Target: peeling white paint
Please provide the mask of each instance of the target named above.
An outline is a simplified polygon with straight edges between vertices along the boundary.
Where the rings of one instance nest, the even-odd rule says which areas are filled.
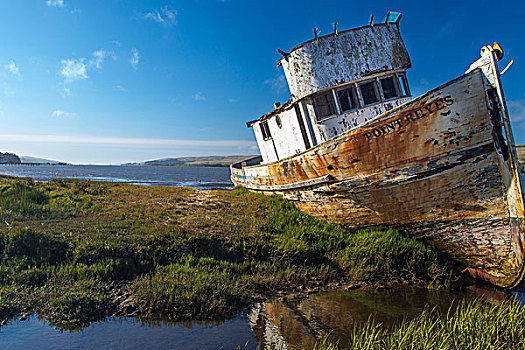
[[[368,26],[330,35],[303,44],[292,50],[289,54],[280,60],[284,70],[292,96],[296,100],[311,94],[330,87],[356,80],[379,71],[406,69],[411,66],[410,58],[401,38],[398,24],[379,24],[372,27]]]

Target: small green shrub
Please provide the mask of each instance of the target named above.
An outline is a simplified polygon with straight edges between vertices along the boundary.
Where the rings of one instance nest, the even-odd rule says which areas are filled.
[[[46,233],[27,228],[21,228],[7,231],[4,237],[4,242],[3,261],[7,263],[11,261],[16,260],[23,264],[31,266],[52,265],[62,262],[66,257],[68,246],[62,239],[57,238],[51,234]]]
[[[196,261],[191,257],[187,257],[178,263],[160,267],[152,274],[138,279],[132,286],[136,299],[136,306],[143,315],[154,315],[164,317],[174,317],[179,319],[223,317],[234,313],[241,307],[245,307],[250,299],[250,289],[245,283],[245,279],[239,274],[235,265],[217,261],[211,258],[203,259]]]
[[[5,285],[0,285],[0,320],[5,320],[19,315],[22,310],[30,310],[34,305],[32,298],[32,293],[31,289],[27,287],[14,284],[7,284]]]
[[[79,328],[87,326],[90,322],[100,320],[106,317],[108,310],[112,308],[109,296],[104,292],[105,288],[103,283],[97,279],[64,280],[59,278],[54,278],[49,281],[49,285],[42,296],[46,300],[43,300],[41,308],[42,312],[50,323],[56,325],[66,328]]]

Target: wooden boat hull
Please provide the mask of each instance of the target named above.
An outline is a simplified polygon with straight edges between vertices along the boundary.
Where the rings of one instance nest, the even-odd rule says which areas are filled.
[[[515,287],[522,281],[524,272],[525,236],[523,201],[520,182],[513,169],[517,167],[503,136],[498,95],[481,70],[477,69],[373,119],[365,124],[295,156],[272,163],[250,166],[232,165],[232,181],[253,190],[268,193],[277,193],[294,202],[298,208],[318,218],[357,227],[379,225],[386,225],[404,228],[408,234],[425,239],[442,251],[463,262],[475,276],[505,288]]]

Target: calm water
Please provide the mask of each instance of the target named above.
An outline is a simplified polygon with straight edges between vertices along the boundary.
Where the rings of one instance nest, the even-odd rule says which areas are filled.
[[[131,184],[155,186],[177,186],[191,187],[201,189],[232,189],[233,185],[230,180],[230,172],[229,168],[223,167],[160,167],[138,166],[110,166],[76,165],[0,165],[0,174],[23,177],[29,177],[38,180],[47,181],[58,178],[69,178],[99,181],[105,181],[126,183]]]
[[[47,325],[45,321],[33,316],[28,320],[14,322],[10,325],[0,328],[0,349],[51,349],[55,350],[68,349],[136,349],[140,350],[153,349],[235,349],[239,344],[242,350],[246,344],[246,349],[256,349],[256,342],[246,317],[240,316],[222,324],[207,324],[175,325],[161,324],[155,325],[143,323],[132,319],[111,319],[105,322],[95,324],[81,331],[62,331]]]
[[[270,302],[257,304],[251,309],[226,322],[216,323],[200,323],[170,324],[161,322],[149,323],[141,322],[131,318],[121,319],[109,319],[104,322],[95,324],[80,331],[69,332],[56,329],[34,316],[25,321],[16,321],[0,328],[0,349],[201,349],[255,349],[259,346],[266,350],[271,343],[275,349],[299,349],[313,345],[316,338],[328,334],[340,340],[338,344],[343,345],[348,342],[348,335],[355,325],[364,323],[371,317],[388,327],[406,318],[410,319],[420,314],[423,309],[435,307],[439,310],[446,311],[453,302],[455,306],[462,300],[472,300],[476,298],[483,298],[495,303],[514,297],[497,290],[477,287],[470,288],[454,292],[433,291],[425,289],[399,289],[338,291],[314,294],[303,300],[295,302],[283,302],[276,300]],[[525,296],[521,294],[516,297],[523,303]]]

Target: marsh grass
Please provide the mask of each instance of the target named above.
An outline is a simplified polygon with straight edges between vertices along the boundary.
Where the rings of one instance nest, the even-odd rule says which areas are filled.
[[[36,214],[45,215],[49,210],[48,203],[49,205],[49,198],[46,192],[40,189],[31,186],[31,182],[28,180],[23,182],[16,182],[9,184],[0,185],[0,210],[6,213],[18,213],[21,215],[32,215]]]
[[[48,285],[44,292],[39,295],[38,305],[36,311],[44,315],[51,324],[65,328],[77,329],[87,326],[93,321],[97,321],[103,319],[105,314],[115,308],[110,298],[107,287],[100,279],[94,278],[65,279],[59,275],[52,275],[48,281]]]
[[[95,199],[103,196],[107,192],[106,183],[101,183],[91,184],[85,181],[71,180],[54,180],[48,183],[36,182],[30,179],[24,178],[20,179],[16,178],[2,176],[0,180],[0,217],[5,220],[50,219],[61,219],[73,216],[83,215],[96,212],[102,208],[95,203]]]
[[[137,300],[137,307],[142,314],[148,314],[171,318],[175,315],[182,319],[210,317],[221,317],[234,315],[240,308],[245,306],[250,299],[251,292],[250,277],[246,273],[249,268],[248,264],[233,264],[217,261],[212,258],[203,258],[196,260],[191,257],[187,257],[178,263],[159,267],[151,275],[138,278],[132,285],[132,289]]]
[[[440,314],[435,310],[426,310],[413,320],[403,322],[392,329],[387,329],[371,320],[362,326],[356,326],[351,332],[352,336],[349,344],[341,349],[377,350],[390,349],[404,350],[413,349],[439,349],[443,350],[462,349],[472,349],[476,350],[489,349],[525,349],[525,309],[512,300],[493,305],[481,299],[469,302],[464,301],[457,305],[452,305],[446,314]],[[337,345],[327,337],[316,343],[315,350],[329,350],[338,349]]]
[[[256,300],[272,295],[307,292],[340,286],[346,283],[360,284],[395,283],[421,284],[434,287],[446,287],[459,268],[422,243],[413,240],[394,230],[350,231],[342,226],[319,221],[299,211],[290,203],[279,197],[258,195],[239,187],[231,191],[201,191],[185,188],[147,187],[73,180],[57,180],[46,183],[0,176],[0,221],[4,226],[0,230],[0,289],[5,296],[0,299],[0,317],[9,318],[25,310],[38,312],[61,326],[79,327],[113,314],[179,320],[197,318],[208,319],[232,315]],[[17,290],[20,302],[12,302],[9,296]]]

